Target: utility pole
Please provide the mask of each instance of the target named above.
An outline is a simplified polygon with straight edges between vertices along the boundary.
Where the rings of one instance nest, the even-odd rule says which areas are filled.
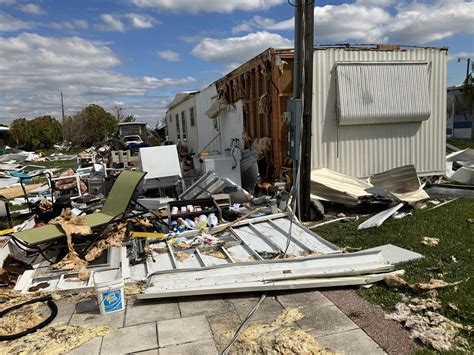
[[[294,0],[295,18],[294,31],[295,35],[294,44],[293,71],[293,97],[287,101],[287,111],[283,114],[288,127],[288,157],[293,160],[292,196],[298,203],[295,207],[295,212],[300,213],[298,190],[297,188],[299,184],[298,177],[300,154],[300,145],[302,114],[302,76],[303,68],[302,64],[303,54],[303,9],[302,2],[305,0]]]
[[[473,88],[473,84],[471,79],[470,81],[470,67],[471,63],[470,58],[458,58],[457,61],[459,63],[463,60],[467,62],[466,73],[466,77],[464,83],[463,92],[464,100],[465,104],[467,104],[470,117],[472,122],[471,131],[471,139],[474,139],[474,128],[473,105],[473,94],[472,92]]]
[[[313,72],[314,0],[295,0],[293,5],[295,8],[295,36],[293,82],[293,98],[288,101],[288,112],[285,113],[285,117],[288,124],[288,156],[294,161],[293,170],[293,197],[297,196],[298,203],[296,207],[297,212],[301,220],[306,221],[310,219],[310,191],[311,151],[312,93]],[[299,188],[297,192],[296,184]]]
[[[60,92],[61,101],[62,117],[62,124],[64,128],[65,120],[65,113],[64,109],[63,94],[64,93]]]
[[[311,210],[310,189],[311,181],[310,177],[311,169],[311,150],[312,128],[312,114],[313,92],[313,64],[314,42],[314,0],[304,0],[304,33],[303,40],[304,44],[303,85],[303,121],[301,157],[300,186],[300,218],[304,221],[310,220],[311,216]]]
[[[466,82],[470,81],[469,80],[470,63],[470,58],[468,58],[467,61],[466,76]]]
[[[295,25],[294,32],[295,30],[294,59],[293,82],[293,99],[301,99],[302,95],[302,72],[303,68],[302,64],[303,50],[303,30],[302,26],[303,22],[303,7],[302,3],[306,0],[295,0]]]

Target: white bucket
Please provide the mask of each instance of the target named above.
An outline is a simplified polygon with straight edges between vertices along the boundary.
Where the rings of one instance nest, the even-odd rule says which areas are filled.
[[[110,271],[95,272],[94,277],[95,289],[97,293],[97,298],[100,311],[101,314],[108,314],[124,310],[125,306],[124,291],[124,282],[120,270],[108,270]]]

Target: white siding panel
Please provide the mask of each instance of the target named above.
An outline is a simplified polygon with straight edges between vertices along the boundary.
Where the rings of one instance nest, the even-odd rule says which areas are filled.
[[[204,89],[197,95],[196,102],[197,107],[196,112],[196,121],[199,139],[198,150],[195,152],[199,152],[204,149],[209,152],[220,152],[221,145],[220,140],[219,131],[214,128],[215,121],[206,116],[205,113],[211,106],[213,102],[217,97],[217,91],[215,85],[213,84]]]
[[[355,50],[335,48],[316,50],[314,51],[313,111],[312,138],[312,168],[326,167],[356,177],[364,177],[400,166],[414,164],[419,175],[429,175],[442,174],[444,170],[446,114],[446,51],[438,49],[425,49],[390,51]],[[429,90],[431,110],[430,117],[427,121],[383,124],[341,126],[337,124],[335,64],[339,62],[365,62],[398,61],[421,61],[429,64]]]
[[[428,68],[427,63],[419,62],[366,62],[346,63],[342,62],[336,63],[337,97],[339,114],[338,121],[340,125],[348,125],[420,121],[428,119],[431,113],[429,90]]]

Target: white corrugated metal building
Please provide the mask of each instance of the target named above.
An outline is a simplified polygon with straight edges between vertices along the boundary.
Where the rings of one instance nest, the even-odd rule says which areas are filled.
[[[414,164],[420,175],[442,175],[445,169],[446,113],[446,75],[447,49],[438,48],[403,47],[388,50],[373,48],[341,48],[316,48],[314,52],[314,61],[312,143],[312,168],[325,167],[353,176],[363,177],[408,164]]]
[[[334,45],[314,48],[312,146],[311,163],[313,169],[323,167],[356,177],[364,177],[408,164],[414,164],[419,175],[442,175],[445,169],[446,95],[447,80],[446,76],[447,48],[411,47],[385,45]],[[268,49],[231,72],[193,97],[197,110],[200,143],[196,145],[199,149],[213,137],[212,132],[207,132],[209,127],[220,129],[220,151],[228,147],[230,137],[241,139],[243,134],[252,139],[270,136],[272,143],[272,163],[277,176],[285,164],[287,145],[287,130],[283,115],[287,108],[286,104],[292,93],[293,51],[288,49]],[[203,114],[217,98],[218,94],[221,99],[238,109],[216,126]],[[181,102],[166,114],[171,118],[183,110],[185,103]],[[230,120],[239,118],[236,124],[229,124]],[[228,129],[232,133],[226,138]]]

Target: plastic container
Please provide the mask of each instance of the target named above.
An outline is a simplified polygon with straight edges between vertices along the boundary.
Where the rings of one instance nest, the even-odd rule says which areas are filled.
[[[125,310],[124,283],[120,270],[108,270],[94,273],[94,279],[95,289],[97,293],[97,299],[101,315],[102,314],[109,314]]]

